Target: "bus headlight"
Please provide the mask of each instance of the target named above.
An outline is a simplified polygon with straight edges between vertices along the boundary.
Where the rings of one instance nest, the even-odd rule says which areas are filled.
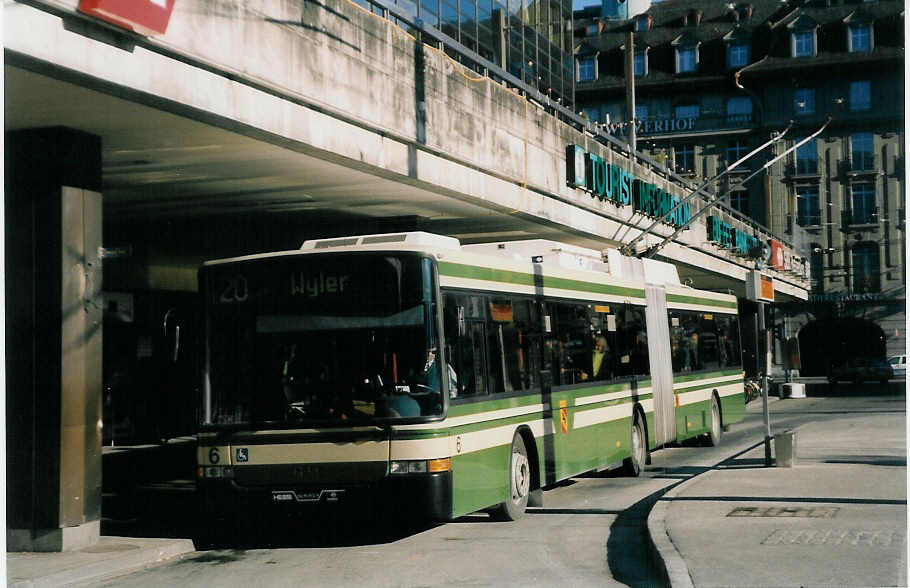
[[[234,475],[232,466],[200,466],[198,469],[198,474],[199,478],[214,479],[233,479]]]
[[[447,471],[451,470],[451,458],[440,458],[442,459],[424,460],[395,460],[390,463],[390,473],[394,475],[399,474],[431,473]]]

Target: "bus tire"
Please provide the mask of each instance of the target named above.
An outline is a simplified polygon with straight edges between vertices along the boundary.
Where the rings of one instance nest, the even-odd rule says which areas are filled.
[[[712,395],[711,408],[711,425],[710,432],[708,436],[708,441],[710,446],[719,446],[723,432],[720,410],[716,395]]]
[[[520,434],[516,433],[511,446],[509,465],[509,497],[489,513],[494,520],[505,521],[514,521],[520,518],[524,513],[529,500],[531,479],[531,469],[526,446]]]
[[[631,455],[623,461],[623,473],[628,476],[633,477],[639,476],[647,459],[647,438],[640,414],[637,410],[634,414],[633,424],[630,431],[630,451]]]

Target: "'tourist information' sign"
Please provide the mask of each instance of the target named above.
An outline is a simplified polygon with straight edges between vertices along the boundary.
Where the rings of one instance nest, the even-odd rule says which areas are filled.
[[[689,203],[684,204],[671,213],[671,209],[680,203],[680,198],[670,194],[656,185],[634,177],[631,173],[615,165],[605,162],[601,157],[587,152],[579,145],[568,145],[566,155],[566,169],[567,185],[577,189],[583,189],[602,201],[607,200],[621,206],[632,205],[635,210],[650,217],[659,218],[665,223],[675,227],[685,226],[691,218]]]

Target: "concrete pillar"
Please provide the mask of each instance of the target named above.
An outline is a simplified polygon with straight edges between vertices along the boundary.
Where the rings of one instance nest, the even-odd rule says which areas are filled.
[[[61,551],[78,549],[96,542],[100,534],[101,495],[102,277],[99,249],[101,245],[101,142],[99,137],[63,127],[6,132],[5,185],[6,276],[5,281],[6,326],[7,544],[8,551]]]

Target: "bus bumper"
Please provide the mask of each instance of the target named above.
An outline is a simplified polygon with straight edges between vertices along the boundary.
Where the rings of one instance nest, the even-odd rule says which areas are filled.
[[[243,486],[231,480],[201,480],[197,482],[197,493],[201,502],[201,514],[206,519],[230,520],[265,512],[284,515],[297,514],[304,517],[331,516],[351,516],[355,518],[382,516],[401,518],[442,521],[452,519],[452,478],[451,471],[427,474],[414,474],[389,476],[371,483],[349,484],[322,484],[318,487],[301,485]]]

